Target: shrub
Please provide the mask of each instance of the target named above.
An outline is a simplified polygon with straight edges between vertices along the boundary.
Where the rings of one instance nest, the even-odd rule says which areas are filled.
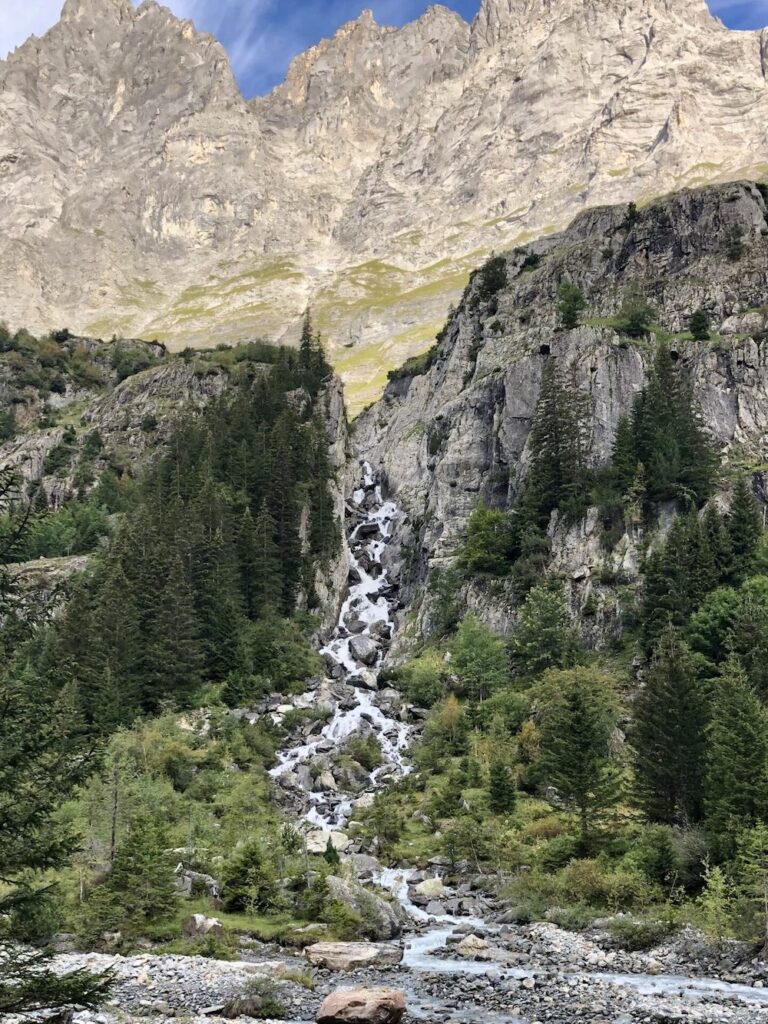
[[[699,341],[706,341],[710,339],[709,318],[706,312],[699,308],[691,317],[689,324],[689,329],[694,340]]]
[[[641,338],[647,334],[654,317],[654,310],[639,288],[630,288],[626,292],[620,309],[613,323],[616,330],[632,338]]]
[[[657,946],[669,936],[674,927],[672,922],[649,919],[638,919],[630,917],[616,917],[609,922],[608,927],[609,932],[620,948],[632,952],[649,950]]]
[[[507,277],[506,260],[500,255],[489,259],[477,273],[478,287],[478,292],[482,300],[489,300],[507,285]]]
[[[584,309],[586,304],[583,294],[578,287],[568,282],[563,282],[559,289],[559,312],[563,328],[567,330],[575,329],[580,324],[580,315]]]

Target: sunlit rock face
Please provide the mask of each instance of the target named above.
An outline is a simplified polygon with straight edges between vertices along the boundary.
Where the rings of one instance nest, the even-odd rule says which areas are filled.
[[[11,325],[158,338],[179,346],[258,335],[293,340],[302,308],[311,302],[357,408],[380,392],[388,368],[427,346],[472,269],[486,254],[556,230],[587,205],[653,197],[683,185],[764,174],[768,168],[768,35],[726,30],[700,0],[485,0],[472,26],[444,7],[432,7],[417,21],[400,29],[380,27],[368,12],[295,60],[284,83],[263,99],[243,100],[221,45],[150,0],[137,9],[127,0],[67,0],[60,22],[42,39],[31,38],[0,67],[0,311]]]

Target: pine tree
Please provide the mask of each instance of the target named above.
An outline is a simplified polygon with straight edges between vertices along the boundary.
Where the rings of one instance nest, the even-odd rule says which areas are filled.
[[[560,286],[558,294],[560,299],[559,310],[562,327],[566,330],[572,330],[580,325],[580,316],[586,306],[586,302],[580,288],[569,282],[563,282]]]
[[[689,323],[689,329],[694,340],[699,341],[706,341],[710,339],[709,321],[709,317],[704,310],[698,309],[691,317]]]
[[[39,882],[39,872],[65,867],[78,842],[75,835],[62,826],[56,815],[59,807],[88,776],[94,767],[93,749],[79,727],[70,690],[57,693],[29,667],[21,669],[6,663],[0,669],[0,877],[4,881],[0,902],[0,1015],[3,1019],[17,1013],[23,1018],[45,1009],[63,1018],[73,1006],[94,1008],[106,997],[110,979],[79,971],[65,975],[51,969],[51,952],[17,944],[13,932],[13,920],[33,916],[50,898],[49,890]]]
[[[758,578],[754,580],[748,580],[738,593],[740,600],[731,624],[728,640],[733,653],[737,655],[744,670],[749,683],[764,703],[768,703],[768,593],[752,585],[763,581]]]
[[[203,683],[205,658],[195,611],[193,590],[187,577],[180,552],[176,552],[170,563],[167,579],[159,599],[155,627],[149,640],[156,648],[156,659],[155,677],[145,679],[145,694],[142,703],[145,707],[153,707],[159,694],[168,697],[179,706],[185,706]]]
[[[280,607],[283,596],[282,568],[279,549],[276,540],[276,524],[264,499],[255,523],[247,509],[241,528],[240,541],[240,568],[245,601],[245,610],[248,617],[254,621],[266,606]]]
[[[587,431],[588,413],[586,399],[577,385],[574,368],[567,379],[553,358],[544,365],[539,398],[529,439],[530,453],[530,467],[520,508],[524,524],[545,529],[552,511],[559,509],[568,518],[575,519],[584,513],[588,496],[590,480],[587,462]]]
[[[556,591],[546,586],[537,586],[530,591],[520,611],[517,624],[509,644],[510,661],[517,674],[525,676],[537,675],[551,668],[569,668],[574,666],[578,660],[580,645],[578,633],[568,610],[562,591]]]
[[[456,691],[460,696],[465,696],[474,701],[483,700],[504,686],[508,679],[508,670],[507,659],[503,641],[473,616],[467,616],[461,622],[451,646],[452,659],[451,666],[457,678]]]
[[[732,556],[730,581],[737,584],[747,578],[751,573],[758,544],[762,531],[762,516],[751,489],[745,478],[740,477],[735,484],[728,521],[728,533],[731,546]]]
[[[759,821],[755,826],[740,833],[737,840],[736,859],[736,874],[739,893],[751,904],[760,923],[760,936],[762,943],[762,959],[768,958],[768,824]]]
[[[644,687],[636,701],[633,742],[636,753],[636,777],[638,801],[650,820],[671,824],[685,824],[699,820],[702,812],[704,747],[707,712],[706,697],[697,679],[693,659],[679,632],[671,625],[662,633],[646,675]]]
[[[618,724],[618,710],[613,683],[608,677],[588,669],[574,669],[547,673],[542,686],[542,704],[539,728],[540,752],[539,764],[544,782],[556,789],[560,798],[578,814],[581,850],[585,852],[589,850],[598,819],[619,800],[621,793],[621,768],[611,750],[611,743]]]
[[[732,853],[737,832],[763,819],[768,812],[768,732],[765,712],[750,686],[740,665],[732,658],[724,667],[716,688],[709,727],[707,731],[705,793],[706,823],[718,849],[727,854]]]
[[[496,814],[508,814],[515,811],[517,804],[517,788],[510,769],[502,762],[496,761],[491,764],[488,790],[490,810]]]
[[[177,900],[172,867],[166,851],[167,843],[165,831],[159,822],[145,812],[135,816],[125,837],[118,847],[111,872],[105,885],[107,890],[118,902],[124,921],[135,928],[147,922],[160,919],[173,911]]]
[[[324,860],[332,867],[337,867],[341,862],[340,856],[330,837],[329,836],[323,856]]]

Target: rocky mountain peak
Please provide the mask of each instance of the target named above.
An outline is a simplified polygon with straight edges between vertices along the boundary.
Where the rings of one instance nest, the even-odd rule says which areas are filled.
[[[135,15],[135,9],[129,0],[65,0],[61,15],[61,22],[83,22],[88,23],[107,18],[113,20],[123,21],[132,20]]]
[[[388,368],[427,348],[480,256],[556,230],[581,210],[601,203],[646,200],[683,186],[766,174],[768,41],[757,32],[730,32],[709,15],[704,0],[485,0],[473,26],[438,4],[401,29],[378,25],[369,10],[295,60],[284,83],[267,96],[245,103],[221,45],[152,0],[67,0],[62,21],[41,39],[29,40],[0,69],[0,319],[40,332],[65,326],[90,336],[144,336],[183,345],[256,336],[291,341],[308,302],[348,384],[353,410],[375,398]]]
[[[537,43],[547,34],[559,27],[567,27],[570,32],[584,28],[592,32],[596,23],[612,25],[613,33],[623,32],[639,22],[656,29],[665,22],[682,22],[708,28],[718,25],[718,20],[712,16],[704,0],[483,0],[473,26],[473,39],[476,46],[501,46],[514,47],[531,38]]]

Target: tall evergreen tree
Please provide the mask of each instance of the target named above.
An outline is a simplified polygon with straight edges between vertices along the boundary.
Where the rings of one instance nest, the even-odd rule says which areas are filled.
[[[558,509],[568,518],[577,518],[585,510],[590,481],[587,462],[588,441],[587,436],[588,411],[585,398],[577,384],[574,374],[566,375],[553,358],[544,365],[540,392],[529,440],[531,463],[521,504],[521,524],[545,528],[553,510]]]
[[[694,822],[700,819],[702,811],[705,732],[707,717],[707,701],[701,685],[698,681],[692,657],[678,630],[669,625],[661,635],[646,675],[644,687],[636,700],[633,739],[636,756],[637,795],[641,807],[650,819],[672,825]]]
[[[0,663],[0,877],[4,886],[0,895],[0,1017],[25,1016],[45,1011],[62,1019],[76,1006],[94,1008],[106,997],[110,979],[82,971],[63,974],[51,968],[51,952],[19,945],[13,933],[13,918],[35,913],[50,896],[38,877],[42,871],[64,867],[77,844],[76,837],[60,825],[56,815],[60,804],[86,779],[94,767],[94,751],[79,727],[71,690],[57,691],[54,680],[37,675],[31,667],[12,657],[16,652],[6,646],[7,657]],[[24,609],[16,603],[13,578],[5,570],[10,548],[7,540],[0,550],[0,608],[4,614],[17,614]],[[0,496],[14,494],[15,482],[10,474],[0,474]],[[23,537],[25,526],[21,526],[11,543]]]
[[[599,818],[619,800],[621,793],[621,769],[611,749],[611,744],[618,722],[618,707],[612,682],[606,676],[588,669],[576,669],[547,673],[542,688],[542,704],[539,727],[540,747],[540,767],[544,781],[556,789],[559,795],[578,815],[581,849],[585,852],[589,850]]]
[[[732,854],[738,831],[764,819],[768,813],[768,731],[765,712],[738,662],[732,658],[724,667],[716,688],[710,723],[707,732],[705,795],[706,824],[718,848],[723,854]]]
[[[762,515],[750,487],[745,478],[740,477],[734,487],[728,523],[728,533],[731,549],[731,582],[737,584],[743,581],[752,572],[756,550],[762,531]]]
[[[490,810],[497,814],[508,814],[513,812],[517,805],[517,787],[509,767],[501,762],[495,761],[491,764],[490,771],[488,793]]]

